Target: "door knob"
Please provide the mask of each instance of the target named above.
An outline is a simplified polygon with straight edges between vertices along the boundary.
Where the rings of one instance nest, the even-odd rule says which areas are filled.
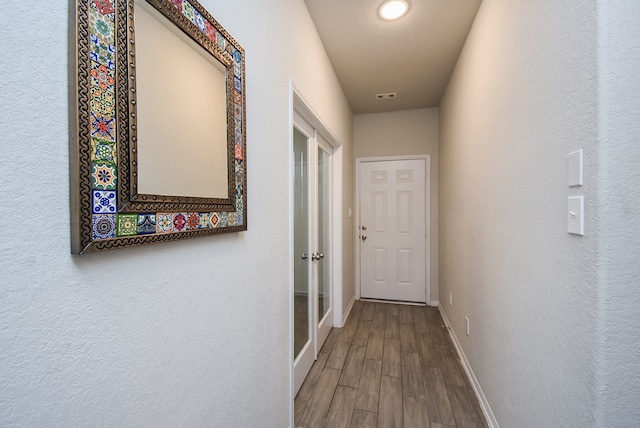
[[[305,253],[301,254],[302,261],[303,260],[307,260],[309,257],[307,253]]]
[[[315,253],[317,254],[312,254],[312,260],[316,261],[324,258],[324,254],[319,252]]]
[[[367,228],[364,224],[361,228],[362,230],[366,230]]]
[[[362,235],[361,239],[363,240],[363,241],[367,239],[367,236],[366,235]]]

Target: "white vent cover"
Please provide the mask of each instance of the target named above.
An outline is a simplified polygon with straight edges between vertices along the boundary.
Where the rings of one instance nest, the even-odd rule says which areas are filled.
[[[377,100],[396,99],[397,97],[397,92],[392,92],[394,93],[384,93],[376,94],[376,98]]]

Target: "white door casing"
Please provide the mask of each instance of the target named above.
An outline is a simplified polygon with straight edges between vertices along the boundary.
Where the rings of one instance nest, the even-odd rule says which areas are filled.
[[[414,159],[374,160],[359,159],[358,189],[359,193],[359,228],[358,233],[360,270],[360,296],[364,298],[423,303],[427,303],[427,283],[429,262],[427,249],[428,175],[428,156]]]

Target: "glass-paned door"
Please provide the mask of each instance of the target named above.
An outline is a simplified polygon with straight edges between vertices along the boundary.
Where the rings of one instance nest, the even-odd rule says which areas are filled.
[[[296,114],[294,122],[293,137],[293,189],[294,245],[293,258],[294,280],[294,379],[296,394],[300,387],[328,334],[333,324],[331,262],[331,148],[306,121]]]

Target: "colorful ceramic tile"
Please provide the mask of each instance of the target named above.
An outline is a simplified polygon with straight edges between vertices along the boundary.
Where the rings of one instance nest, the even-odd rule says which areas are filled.
[[[221,49],[225,50],[227,45],[227,41],[219,32],[216,38],[216,42]]]
[[[240,64],[242,60],[242,56],[240,52],[236,49],[234,48],[232,56],[233,56],[235,62],[239,64]]]
[[[237,133],[235,133],[235,144],[238,145],[242,146],[243,144],[243,136],[241,132]]]
[[[107,90],[103,91],[99,86],[93,86],[90,91],[91,98],[90,103],[91,109],[96,113],[105,116],[115,116],[115,100],[114,91]]]
[[[243,219],[243,213],[241,212],[237,212],[236,215],[236,225],[239,226],[243,225],[244,224]]]
[[[116,237],[116,214],[92,214],[92,234],[94,239],[105,239],[112,238]]]
[[[239,173],[243,173],[243,163],[241,159],[236,159],[235,162],[235,170],[237,174]]]
[[[206,21],[206,34],[211,41],[214,42],[216,41],[216,37],[217,31],[213,25],[208,21]]]
[[[102,42],[99,38],[92,34],[90,36],[91,41],[90,50],[90,56],[91,60],[103,65],[112,70],[115,70],[115,46],[108,43]]]
[[[236,104],[234,106],[234,113],[235,117],[241,119],[242,117],[242,107]]]
[[[115,12],[115,9],[113,4],[113,0],[93,0],[92,3],[92,7],[99,11],[102,15],[106,15],[111,14]]]
[[[201,229],[206,229],[211,227],[211,213],[199,213],[199,219],[198,228]]]
[[[187,219],[187,213],[176,213],[174,214],[173,223],[174,231],[178,232],[186,229]]]
[[[168,233],[173,231],[173,213],[156,213],[156,233]]]
[[[234,63],[234,76],[240,78],[242,78],[242,65],[239,63]]]
[[[206,34],[207,29],[206,24],[207,22],[205,18],[196,10],[195,9],[195,14],[194,21],[195,25],[204,33]]]
[[[115,121],[114,117],[112,117],[101,115],[97,115],[93,112],[91,112],[92,119],[91,122],[91,136],[100,138],[109,141],[115,142]]]
[[[91,86],[93,87],[97,85],[104,91],[108,90],[111,91],[115,90],[114,86],[115,80],[115,71],[108,68],[104,65],[98,63],[94,61],[91,61]]]
[[[240,91],[236,90],[234,90],[234,103],[240,105],[242,105],[242,95]]]
[[[156,213],[138,213],[137,230],[137,234],[152,234],[156,233]]]
[[[235,145],[235,159],[243,159],[243,153],[242,146],[238,145]]]
[[[91,145],[91,161],[102,161],[115,163],[116,159],[116,146],[114,142],[101,139],[97,138],[92,138]]]
[[[117,212],[116,205],[116,191],[96,190],[92,190],[93,211],[91,211],[95,214],[114,214]]]
[[[137,235],[138,227],[138,214],[117,214],[116,225],[116,234],[118,237],[123,236],[130,236]]]
[[[116,171],[116,166],[114,163],[101,161],[92,162],[92,189],[101,190],[117,190],[116,183],[117,172]]]
[[[236,212],[242,212],[243,210],[243,202],[242,198],[236,198]]]
[[[220,218],[218,214],[219,213],[212,213],[210,219],[210,223],[213,228],[219,227],[220,223]]]
[[[115,28],[114,14],[102,14],[96,9],[91,8],[89,12],[89,33],[97,38],[106,45],[114,45],[115,35],[114,27]]]
[[[229,213],[225,212],[220,212],[219,215],[218,227],[226,227],[229,225],[228,221],[228,217]]]
[[[199,221],[199,217],[198,213],[192,212],[191,213],[187,213],[186,218],[186,230],[193,230],[198,229]]]
[[[183,0],[171,0],[171,2],[175,8],[176,7],[181,13],[183,9]]]
[[[238,77],[234,77],[234,87],[236,91],[241,92],[242,92],[242,88],[241,81]]]
[[[195,18],[195,14],[196,10],[194,8],[188,1],[184,0],[183,3],[183,8],[182,12],[185,17],[191,21],[194,22]]]
[[[243,188],[241,184],[237,184],[236,189],[236,197],[238,198],[242,198],[243,192]]]
[[[229,212],[228,215],[228,226],[234,226],[238,224],[236,222],[237,218],[237,213],[235,212]]]

